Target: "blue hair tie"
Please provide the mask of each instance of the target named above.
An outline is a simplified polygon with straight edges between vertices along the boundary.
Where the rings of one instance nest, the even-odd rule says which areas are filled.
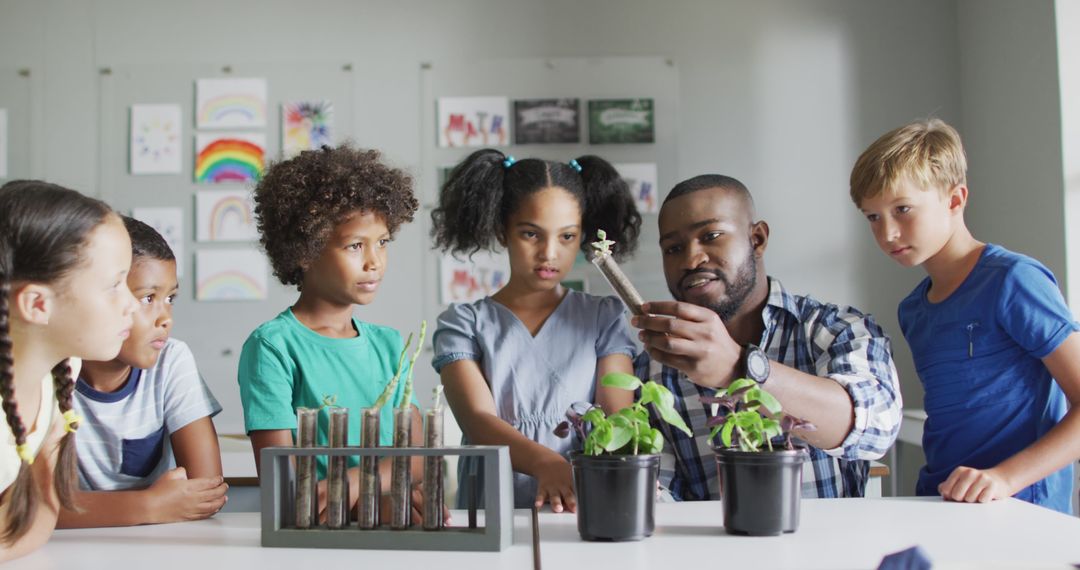
[[[581,173],[582,171],[582,167],[578,162],[576,159],[570,159],[569,164],[576,172]]]
[[[507,155],[503,163],[504,168],[510,168],[516,161],[515,157],[512,155]]]

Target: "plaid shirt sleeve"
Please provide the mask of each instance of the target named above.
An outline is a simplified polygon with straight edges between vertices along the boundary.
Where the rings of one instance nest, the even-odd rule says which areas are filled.
[[[843,386],[850,396],[854,409],[854,423],[851,431],[839,447],[823,451],[832,456],[847,460],[874,460],[882,457],[893,444],[899,432],[902,402],[897,379],[897,372],[892,358],[889,338],[870,315],[865,315],[852,308],[839,309],[833,306],[816,321],[813,337],[815,365],[818,376],[831,378]]]

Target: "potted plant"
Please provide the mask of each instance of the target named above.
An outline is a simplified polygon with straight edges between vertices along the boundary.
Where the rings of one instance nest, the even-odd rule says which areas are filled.
[[[664,440],[661,431],[650,426],[647,407],[650,403],[664,421],[690,435],[690,431],[673,407],[674,398],[666,388],[652,381],[643,383],[635,376],[623,373],[609,373],[600,380],[604,386],[641,391],[638,400],[608,417],[601,408],[588,404],[572,406],[567,413],[568,420],[557,426],[556,435],[567,437],[573,428],[582,440],[583,451],[570,454],[577,500],[578,531],[584,540],[638,541],[651,535],[654,528],[654,508],[659,468],[659,454],[663,447]]]
[[[783,413],[779,401],[753,380],[742,377],[716,393],[715,397],[702,397],[703,403],[719,405],[718,413],[709,420],[719,476],[725,528],[729,533],[748,535],[776,535],[797,531],[801,499],[802,465],[809,455],[804,446],[796,446],[792,440],[792,430],[812,431],[816,428],[810,423]],[[718,434],[720,439],[719,446],[714,441]]]

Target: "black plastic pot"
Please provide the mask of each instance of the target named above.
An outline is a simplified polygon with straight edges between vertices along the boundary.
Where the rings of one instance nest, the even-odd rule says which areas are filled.
[[[802,466],[809,456],[805,449],[752,452],[715,448],[724,517],[724,527],[729,534],[765,536],[794,532],[798,527],[801,498]]]
[[[659,467],[659,455],[614,455],[588,456],[576,453],[571,455],[571,461],[577,498],[577,517],[579,533],[584,540],[595,541],[627,541],[640,540],[652,535],[654,528],[654,508]]]

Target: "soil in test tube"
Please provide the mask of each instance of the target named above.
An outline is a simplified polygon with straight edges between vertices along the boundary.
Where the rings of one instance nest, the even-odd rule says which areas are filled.
[[[392,461],[391,502],[391,529],[400,530],[408,528],[411,523],[411,483],[410,462],[411,456],[393,456]],[[399,408],[394,408],[394,448],[406,448],[411,446],[411,407]]]
[[[358,526],[362,529],[376,529],[379,525],[380,482],[378,464],[378,457],[373,455],[361,456],[359,473],[360,483],[359,497],[357,505],[358,515]],[[369,407],[361,409],[361,447],[373,449],[379,447],[380,419],[380,412],[378,408]]]
[[[443,456],[424,456],[424,467],[423,492],[424,497],[423,510],[423,529],[428,530],[438,530],[443,528],[444,522],[442,510],[444,503],[443,470]],[[438,448],[443,446],[443,415],[442,408],[432,408],[425,411],[424,422],[425,448]]]
[[[310,528],[317,519],[316,488],[317,483],[315,466],[317,457],[310,455],[296,457],[297,474],[296,503],[296,517],[295,524],[296,528],[305,529]],[[297,408],[297,448],[314,448],[318,410],[314,408],[302,408]]]
[[[349,485],[347,467],[348,458],[344,456],[328,456],[327,494],[327,526],[331,529],[341,529],[349,526]],[[329,412],[329,447],[338,448],[348,446],[348,431],[349,409],[342,407],[330,407]]]

